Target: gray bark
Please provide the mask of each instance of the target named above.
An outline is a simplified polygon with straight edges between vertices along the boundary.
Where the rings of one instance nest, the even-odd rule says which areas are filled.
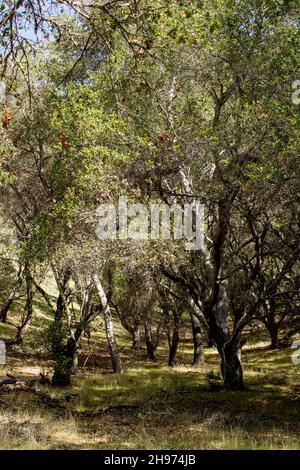
[[[195,365],[204,364],[205,360],[204,356],[203,343],[201,328],[201,325],[199,320],[196,315],[195,315],[191,312],[190,314],[191,320],[193,337],[194,349],[193,365]]]
[[[145,336],[146,345],[147,349],[147,358],[154,361],[156,360],[156,348],[153,339],[152,332],[152,328],[150,323],[146,320],[144,324]]]
[[[22,322],[19,328],[16,336],[13,342],[15,344],[19,345],[23,343],[24,336],[30,325],[32,319],[33,313],[33,296],[32,283],[32,279],[29,272],[26,272],[26,293],[27,295],[26,302],[22,318]]]
[[[102,307],[104,315],[106,334],[111,358],[114,372],[118,373],[122,372],[122,368],[121,359],[119,354],[114,331],[114,327],[111,312],[107,298],[98,274],[95,274],[93,277],[94,284],[96,288]]]
[[[172,339],[170,347],[168,365],[170,366],[174,366],[175,364],[176,357],[178,346],[180,339],[180,319],[178,315],[174,315],[174,322]]]
[[[15,298],[17,292],[20,287],[21,287],[22,283],[22,279],[20,277],[17,282],[13,287],[10,292],[5,302],[1,308],[0,313],[0,322],[6,323],[7,319],[7,315],[10,308]]]
[[[137,350],[141,349],[141,344],[140,331],[140,327],[139,325],[133,327],[131,332],[132,336],[132,349]]]

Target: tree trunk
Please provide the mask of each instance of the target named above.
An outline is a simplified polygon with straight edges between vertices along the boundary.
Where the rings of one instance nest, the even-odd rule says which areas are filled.
[[[81,312],[80,321],[77,326],[74,332],[74,338],[76,345],[76,350],[73,357],[72,374],[76,374],[78,372],[79,364],[79,360],[77,351],[78,347],[78,343],[84,331],[86,334],[89,329],[90,324],[98,313],[98,309],[95,308],[92,304],[92,298],[93,284],[88,284],[85,289],[83,296],[81,300]]]
[[[278,333],[278,328],[276,324],[270,324],[267,326],[271,341],[271,345],[270,346],[272,350],[278,349],[279,348]]]
[[[174,326],[172,338],[169,355],[168,365],[170,366],[174,366],[175,364],[175,360],[177,352],[178,346],[180,339],[179,332],[179,328],[176,326]]]
[[[179,342],[180,340],[180,316],[177,312],[173,311],[173,317],[174,321],[173,326],[173,331],[172,338],[170,346],[169,355],[168,365],[170,366],[174,366]]]
[[[45,300],[48,305],[53,313],[55,312],[55,309],[52,303],[50,295],[33,279],[33,284],[34,286],[37,290],[42,296]]]
[[[137,350],[141,349],[140,324],[139,321],[135,319],[133,324],[129,321],[128,320],[127,316],[122,312],[121,312],[116,303],[111,302],[111,304],[114,308],[122,325],[126,330],[132,337],[132,344],[131,349]]]
[[[138,325],[139,326],[134,326],[132,329],[132,349],[137,350],[141,349],[141,345],[140,330],[140,326]]]
[[[272,329],[270,330],[271,344],[271,349],[274,350],[279,348],[278,336],[278,332],[277,327],[276,329]]]
[[[96,273],[93,277],[94,283],[99,296],[103,311],[104,315],[106,333],[109,349],[110,355],[112,362],[114,372],[118,373],[122,372],[122,367],[121,360],[119,354],[114,332],[114,328],[110,309],[106,295],[99,277]]]
[[[270,349],[274,350],[279,348],[278,334],[279,330],[279,326],[276,322],[275,317],[276,319],[276,304],[273,298],[269,301],[265,301],[263,307],[265,312],[265,316],[262,320],[263,323],[267,329],[270,336],[271,342]]]
[[[63,333],[62,329],[63,325],[63,317],[65,312],[67,308],[67,299],[69,291],[69,284],[71,273],[70,269],[66,269],[64,273],[60,277],[56,272],[53,267],[53,272],[55,277],[59,293],[56,304],[56,308],[54,316],[54,321],[52,325],[51,332],[51,350],[55,358],[63,348]]]
[[[69,386],[71,383],[71,377],[72,369],[74,361],[74,357],[76,354],[76,342],[73,338],[69,338],[66,346],[56,353],[55,361],[54,374],[52,378],[52,384],[56,386]]]
[[[5,302],[1,308],[0,313],[0,322],[5,323],[7,320],[7,315],[10,308],[13,302],[15,297],[18,290],[21,286],[22,284],[22,279],[20,278],[16,284],[14,286],[8,296]]]
[[[28,329],[29,328],[33,313],[33,296],[32,283],[32,279],[29,272],[26,272],[26,292],[27,296],[26,303],[23,314],[22,318],[22,322],[19,328],[16,336],[13,342],[13,344],[19,345],[23,343],[23,339],[25,334]]]
[[[66,311],[67,305],[67,299],[69,292],[69,283],[71,275],[71,272],[68,268],[63,274],[62,278],[60,279],[56,273],[55,274],[57,286],[59,290],[59,294],[57,300],[55,316],[55,320],[58,321],[62,319],[65,309]]]
[[[215,345],[212,339],[210,330],[208,328],[206,338],[207,343],[207,347],[210,348],[216,347],[215,346]]]
[[[71,372],[73,374],[77,374],[79,367],[79,360],[77,351],[75,351],[73,358]]]
[[[13,343],[17,345],[21,345],[23,342],[24,337],[30,325],[32,318],[32,310],[31,313],[28,312],[22,324],[18,329],[17,335],[13,341]]]
[[[222,354],[221,371],[223,378],[226,391],[227,390],[235,391],[239,391],[244,390],[243,373],[240,361],[238,355],[238,348],[227,343],[222,349]]]
[[[238,355],[238,350],[241,339],[240,334],[236,334],[235,337],[230,336],[228,325],[228,306],[225,286],[221,285],[218,292],[217,303],[214,298],[212,302],[208,302],[204,304],[204,308],[205,316],[207,319],[211,337],[217,347],[221,360],[221,371],[226,391],[227,390],[243,390],[244,388],[242,367]]]
[[[205,361],[203,347],[203,342],[201,330],[201,325],[199,319],[192,312],[190,315],[191,320],[193,337],[194,349],[193,365],[205,364],[204,363]]]
[[[145,334],[145,338],[147,350],[147,358],[154,361],[156,360],[156,349],[153,340],[152,333],[152,329],[150,323],[147,321],[146,320],[144,326]]]

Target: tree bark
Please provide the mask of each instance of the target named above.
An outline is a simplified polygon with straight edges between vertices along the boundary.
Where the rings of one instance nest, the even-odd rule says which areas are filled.
[[[5,323],[6,323],[7,319],[7,315],[10,308],[15,298],[17,292],[20,287],[21,287],[22,283],[22,279],[20,277],[17,282],[13,287],[10,292],[5,302],[1,308],[0,313],[0,322]]]
[[[169,353],[168,365],[170,366],[174,366],[175,364],[176,357],[178,346],[180,339],[180,316],[177,312],[173,311],[173,317],[174,321],[173,326],[173,331],[172,338],[170,346]]]
[[[268,325],[268,329],[271,341],[271,345],[270,346],[272,350],[278,349],[279,347],[278,332],[278,328],[276,324],[271,324],[273,325]]]
[[[37,290],[42,296],[45,300],[48,305],[53,313],[55,312],[55,309],[52,303],[50,295],[33,279],[33,284],[34,286]]]
[[[76,350],[73,357],[72,372],[74,374],[76,374],[78,370],[79,364],[77,349],[78,349],[78,343],[83,333],[83,332],[88,333],[88,338],[90,334],[89,329],[90,324],[100,311],[99,306],[97,307],[92,305],[92,300],[93,284],[88,284],[85,289],[81,301],[81,312],[80,321],[77,326],[74,333],[74,338],[76,345]]]
[[[207,343],[207,347],[210,348],[216,347],[215,346],[215,345],[211,337],[211,334],[209,330],[207,330],[206,339]]]
[[[62,351],[63,347],[63,336],[62,332],[63,322],[63,318],[64,314],[67,309],[67,300],[69,292],[69,283],[71,275],[71,271],[68,269],[65,270],[62,275],[58,275],[54,267],[53,266],[53,271],[59,292],[56,304],[56,309],[54,315],[54,321],[52,325],[51,348],[52,352],[55,357]]]
[[[204,364],[205,361],[203,347],[203,342],[201,329],[201,325],[199,319],[192,313],[190,313],[191,322],[192,326],[193,340],[194,346],[194,350],[193,365],[197,365]]]
[[[141,345],[140,330],[140,326],[138,325],[139,326],[134,326],[131,333],[132,335],[132,349],[137,350],[141,349]]]
[[[224,382],[225,389],[232,391],[239,391],[244,390],[243,373],[242,367],[239,358],[239,352],[238,347],[236,347],[227,343],[222,349],[222,354],[221,371]]]
[[[226,390],[243,390],[244,388],[242,367],[239,358],[239,349],[242,330],[234,335],[234,336],[229,333],[228,326],[228,318],[226,292],[223,287],[219,292],[217,302],[212,304],[209,302],[204,306],[205,316],[208,320],[211,337],[217,347],[221,360],[221,372]]]
[[[30,274],[28,270],[26,273],[26,296],[27,294],[26,302],[22,318],[22,322],[19,328],[16,336],[14,340],[13,339],[13,344],[20,345],[23,343],[24,336],[30,325],[33,314],[33,300],[32,279]]]
[[[145,339],[147,350],[147,358],[154,361],[156,360],[156,350],[153,339],[152,332],[151,324],[147,321],[145,321],[144,325],[145,335]]]
[[[71,274],[71,272],[68,268],[63,274],[62,279],[59,278],[55,271],[53,271],[55,274],[56,282],[59,290],[59,294],[57,300],[55,316],[55,320],[58,321],[62,319],[65,309],[66,311],[67,305],[67,300],[69,288],[68,285],[70,280]]]
[[[270,338],[271,342],[270,347],[273,350],[278,349],[279,347],[278,335],[279,331],[279,324],[276,323],[276,318],[275,314],[276,310],[276,304],[273,298],[270,301],[264,302],[263,309],[265,313],[264,317],[262,321],[268,331]]]
[[[113,367],[114,373],[122,373],[122,368],[121,359],[119,354],[117,345],[115,337],[114,328],[111,312],[108,301],[99,276],[96,273],[93,277],[93,279],[102,307],[104,315],[106,333],[109,349],[111,359]]]
[[[74,357],[76,353],[76,342],[73,338],[69,338],[66,346],[57,352],[56,360],[54,370],[54,374],[52,378],[52,385],[59,386],[69,386],[71,383],[71,377],[72,369],[74,361]]]
[[[170,366],[174,366],[179,342],[180,340],[179,332],[179,328],[176,326],[174,326],[172,338],[169,355],[168,365]]]

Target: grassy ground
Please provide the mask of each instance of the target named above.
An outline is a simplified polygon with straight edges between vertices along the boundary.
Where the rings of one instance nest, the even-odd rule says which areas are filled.
[[[51,400],[45,403],[40,397],[29,392],[18,392],[0,393],[0,449],[9,449],[300,449],[300,366],[293,365],[291,358],[292,349],[269,351],[267,342],[248,344],[243,350],[243,364],[247,391],[241,392],[210,391],[211,382],[218,382],[219,360],[215,349],[206,349],[206,365],[195,367],[190,366],[193,353],[192,342],[188,330],[183,333],[177,356],[178,365],[172,368],[166,367],[167,349],[165,345],[159,348],[157,363],[146,361],[144,349],[138,352],[130,350],[130,339],[118,324],[117,335],[125,372],[118,376],[112,374],[103,327],[99,320],[92,335],[92,341],[83,340],[80,361],[81,366],[79,374],[73,378],[72,387],[64,390],[38,385],[39,391],[64,405],[57,408]],[[35,303],[35,315],[23,348],[9,351],[7,367],[0,369],[0,378],[8,372],[23,377],[38,377],[40,372],[47,373],[51,371],[51,359],[44,351],[36,348],[36,344],[40,344],[47,324],[50,320],[49,312],[42,301],[37,299]],[[15,336],[14,326],[0,324],[0,338],[7,339]],[[9,319],[16,325],[19,321],[18,316],[13,314]],[[14,306],[15,312],[21,311],[17,301]]]
[[[247,390],[241,393],[220,391],[216,392],[209,391],[207,375],[212,370],[217,377],[218,371],[218,358],[214,349],[206,350],[206,365],[195,368],[188,364],[191,354],[191,345],[188,340],[179,354],[180,364],[173,368],[165,367],[163,354],[155,364],[145,361],[144,352],[134,353],[123,345],[123,356],[126,371],[118,377],[109,372],[103,351],[97,352],[91,360],[91,366],[87,365],[73,381],[73,386],[65,391],[46,386],[38,388],[54,398],[63,400],[66,409],[54,409],[41,403],[38,397],[29,392],[7,393],[1,395],[0,414],[0,445],[2,449],[209,449],[300,449],[300,369],[291,363],[290,350],[268,351],[265,344],[246,348],[243,358]],[[10,355],[7,368],[11,373],[35,377],[40,370],[47,371],[51,364],[43,356],[39,359],[20,352]],[[100,368],[95,367],[94,362],[102,364]]]

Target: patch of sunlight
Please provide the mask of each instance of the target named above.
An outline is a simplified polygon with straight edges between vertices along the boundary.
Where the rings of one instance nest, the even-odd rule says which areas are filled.
[[[99,385],[95,386],[92,386],[94,392],[102,392],[100,391],[109,392],[114,392],[118,390],[124,390],[125,388],[125,383],[123,386],[119,385],[111,385],[105,384],[101,386]]]
[[[15,366],[11,372],[12,374],[12,372],[17,375],[21,375],[28,376],[26,375],[34,376],[38,376],[41,371],[41,367],[37,365],[35,366],[24,366],[20,364],[20,366]]]
[[[39,310],[38,311],[35,307],[35,315],[36,319],[41,320],[49,321],[49,315],[48,315],[45,313]]]

